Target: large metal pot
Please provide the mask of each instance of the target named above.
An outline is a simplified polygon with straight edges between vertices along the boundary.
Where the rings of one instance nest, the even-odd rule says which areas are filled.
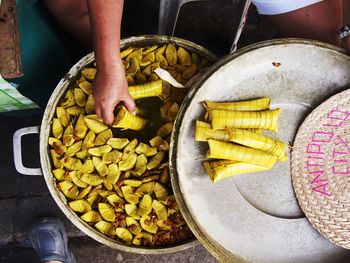
[[[195,120],[202,119],[205,112],[200,102],[204,100],[223,101],[233,101],[264,97],[270,97],[274,107],[283,108],[279,120],[279,130],[277,137],[287,143],[292,143],[298,127],[307,115],[322,102],[334,94],[350,87],[350,57],[337,47],[316,41],[297,39],[280,39],[254,44],[224,58],[211,67],[206,73],[193,87],[183,102],[174,125],[170,150],[170,169],[173,188],[183,216],[198,240],[221,262],[286,262],[350,262],[350,252],[335,245],[320,235],[311,225],[300,209],[291,182],[289,157],[287,162],[278,164],[270,171],[240,175],[212,184],[201,164],[207,148],[205,144],[194,141]]]
[[[94,61],[94,54],[90,53],[84,57],[77,63],[70,70],[59,83],[53,92],[50,98],[44,113],[40,129],[40,153],[41,169],[30,169],[23,167],[20,150],[20,140],[22,135],[38,131],[38,127],[26,128],[16,133],[14,137],[14,144],[15,166],[18,171],[25,174],[43,174],[47,185],[52,196],[59,207],[69,220],[84,233],[103,244],[115,249],[133,253],[154,254],[170,253],[187,249],[199,243],[196,239],[189,240],[183,243],[165,247],[145,247],[130,245],[111,239],[107,237],[88,225],[82,220],[68,207],[66,197],[56,188],[56,183],[52,172],[52,168],[48,150],[48,138],[50,134],[51,121],[55,113],[56,107],[60,99],[65,93],[68,88],[71,81],[83,67]],[[130,47],[139,47],[151,45],[158,45],[172,42],[178,46],[184,47],[188,50],[193,51],[212,62],[216,62],[217,58],[214,54],[202,47],[191,42],[179,38],[163,36],[146,35],[144,36],[126,38],[121,41],[121,50]]]

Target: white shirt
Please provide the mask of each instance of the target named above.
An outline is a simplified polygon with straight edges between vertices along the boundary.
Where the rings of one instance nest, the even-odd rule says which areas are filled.
[[[321,0],[252,0],[253,4],[257,7],[259,14],[268,15],[273,15],[280,14],[292,11],[311,5],[323,1]]]

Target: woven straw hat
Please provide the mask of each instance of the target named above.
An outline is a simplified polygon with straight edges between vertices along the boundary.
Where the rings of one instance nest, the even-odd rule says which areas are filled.
[[[350,249],[350,89],[332,97],[315,109],[305,120],[299,129],[293,146],[291,167],[292,171],[292,183],[299,203],[306,216],[312,225],[324,236],[332,242],[345,248]]]

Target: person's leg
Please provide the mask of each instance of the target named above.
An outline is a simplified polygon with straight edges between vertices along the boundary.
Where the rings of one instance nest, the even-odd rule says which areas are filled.
[[[92,47],[91,32],[89,16],[87,4],[86,0],[44,0],[45,3],[48,9],[62,26],[64,29],[71,33],[74,38],[79,41],[81,45],[91,48]]]
[[[343,19],[343,0],[325,0],[318,3],[287,13],[276,15],[266,16],[279,31],[281,37],[292,37],[305,38],[319,40],[338,45],[340,45],[338,30],[342,27]]]

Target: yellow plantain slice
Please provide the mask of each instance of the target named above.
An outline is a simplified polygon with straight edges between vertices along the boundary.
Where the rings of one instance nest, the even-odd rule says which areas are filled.
[[[133,169],[136,163],[137,157],[135,154],[130,154],[126,159],[121,161],[118,163],[120,172],[121,171],[127,171]]]
[[[140,66],[143,67],[144,67],[150,64],[155,61],[155,53],[153,52],[149,52],[151,53],[146,54],[142,59],[140,62]]]
[[[71,182],[67,181],[63,181],[58,184],[58,188],[62,191],[65,196],[72,199],[76,199],[78,195],[79,192],[77,186],[76,186]]]
[[[82,181],[90,185],[95,186],[99,185],[103,183],[103,178],[98,175],[94,174],[83,174],[81,178]]]
[[[111,129],[108,129],[98,134],[95,139],[94,144],[97,146],[105,145],[109,139],[113,137],[113,134]]]
[[[95,168],[101,176],[106,176],[108,173],[108,168],[106,164],[99,158],[97,157],[93,157],[92,161]]]
[[[78,200],[75,200],[68,203],[70,207],[73,211],[81,213],[85,213],[90,211],[92,210],[91,206],[86,200],[82,199]]]
[[[68,156],[66,156],[60,160],[60,163],[69,170],[71,170],[71,171],[80,169],[82,166],[82,164],[80,160],[76,158]]]
[[[73,106],[66,108],[66,110],[70,115],[74,116],[78,116],[82,113],[84,113],[84,109],[78,106]]]
[[[156,155],[157,153],[157,149],[154,147],[150,147],[150,146],[146,144],[141,142],[135,149],[135,152],[138,154],[143,154],[147,157]]]
[[[87,115],[89,116],[85,116],[84,119],[85,123],[90,130],[91,130],[96,134],[100,133],[101,132],[108,129],[108,126],[103,123],[102,120],[103,119],[98,118],[97,115]]]
[[[112,147],[108,145],[104,145],[102,146],[90,148],[88,151],[89,153],[90,154],[94,156],[100,157],[105,153],[109,153],[112,149]]]
[[[151,64],[146,67],[142,70],[142,74],[144,74],[146,76],[151,76],[149,75],[153,74],[154,70],[160,67],[160,63],[159,62],[155,62]]]
[[[92,173],[93,172],[95,168],[94,169],[93,163],[91,159],[87,159],[79,170],[77,170],[77,175],[80,176],[84,174]]]
[[[95,105],[93,96],[92,94],[88,96],[85,106],[85,110],[87,114],[89,114],[95,111]]]
[[[123,154],[120,152],[116,150],[114,150],[108,153],[104,153],[102,156],[102,160],[107,164],[116,163],[120,161],[122,157]]]
[[[156,61],[159,62],[159,66],[164,69],[166,69],[168,67],[168,63],[166,59],[162,54],[158,53],[156,53]]]
[[[157,132],[157,135],[163,138],[167,136],[172,132],[173,126],[173,122],[170,122],[166,123],[159,128]]]
[[[74,133],[75,136],[80,140],[84,138],[88,130],[88,128],[85,123],[84,119],[84,115],[82,114],[80,114],[75,124]]]
[[[75,88],[73,92],[74,94],[74,98],[77,105],[81,107],[85,107],[86,101],[86,96],[84,92],[81,88]]]
[[[141,233],[142,229],[138,222],[133,218],[128,216],[127,218],[126,216],[126,224],[129,230],[132,234],[137,235]]]
[[[128,61],[135,58],[135,59],[140,60],[142,59],[142,50],[143,49],[139,48],[133,51],[128,55],[127,55],[125,60]]]
[[[81,150],[82,145],[82,141],[79,141],[72,144],[72,145],[68,147],[67,151],[65,152],[65,156],[72,156],[76,153]]]
[[[81,199],[83,198],[91,191],[92,187],[91,185],[90,185],[86,187],[81,191],[80,191],[77,197],[77,199]]]
[[[66,110],[65,108],[61,107],[57,107],[56,109],[56,113],[57,117],[62,125],[65,127],[69,124],[70,120],[70,118],[69,114]]]
[[[151,159],[147,165],[147,170],[150,170],[155,168],[159,166],[163,160],[165,156],[165,152],[163,151],[158,152],[152,159]]]
[[[137,245],[149,246],[153,244],[153,235],[147,232],[143,231],[142,232],[135,236],[132,242],[132,244]]]
[[[113,207],[106,203],[99,203],[98,206],[99,213],[100,213],[103,219],[109,222],[114,222],[116,218],[116,215],[113,209]]]
[[[102,219],[98,212],[94,211],[90,211],[81,216],[81,219],[85,221],[86,222],[91,223],[95,223],[101,220]]]
[[[91,81],[94,79],[97,72],[96,68],[83,68],[81,72],[83,76],[87,79]]]
[[[74,95],[73,94],[72,90],[69,89],[66,94],[64,99],[63,100],[63,101],[60,105],[60,107],[67,108],[75,105]]]
[[[148,232],[154,234],[156,234],[158,229],[158,227],[156,223],[152,221],[152,220],[149,216],[145,215],[147,216],[142,216],[140,219],[140,224],[142,228],[143,229]]]
[[[64,178],[66,171],[63,169],[54,169],[52,172],[55,177],[58,181],[60,181],[64,180]]]
[[[135,174],[139,176],[141,176],[147,169],[147,163],[148,161],[145,155],[143,154],[141,154],[137,156],[135,167]]]
[[[123,195],[124,199],[128,202],[132,204],[137,204],[139,201],[139,197],[134,194],[131,186],[122,186],[121,188]]]
[[[60,159],[60,155],[56,153],[56,151],[52,149],[51,148],[50,152],[53,164],[55,168],[60,169],[64,167],[62,163],[61,164],[59,157]]]
[[[58,155],[62,155],[67,151],[67,147],[63,145],[61,141],[60,140],[53,137],[49,137],[48,141],[49,145],[53,148]]]
[[[131,53],[133,52],[133,48],[131,47],[128,48],[120,52],[122,53],[120,53],[121,59],[122,59],[126,57]]]
[[[190,80],[198,71],[198,68],[196,64],[193,64],[190,66],[185,70],[184,71],[181,76],[182,76],[182,78],[186,80]]]
[[[153,194],[154,188],[155,183],[153,182],[148,182],[143,184],[135,190],[135,195],[139,196],[140,197],[141,197],[146,194],[150,194],[151,196],[152,192]]]
[[[129,67],[126,68],[125,73],[129,75],[134,76],[140,69],[140,67],[139,60],[135,58],[132,58],[129,62]]]
[[[152,204],[152,207],[157,215],[158,219],[161,220],[167,220],[168,216],[166,207],[165,206],[165,205],[160,202],[156,200],[154,200]]]
[[[157,199],[162,199],[160,198],[164,197],[168,195],[167,189],[161,184],[156,182],[154,185],[154,193]]]
[[[92,83],[89,83],[91,82],[85,80],[85,81],[80,82],[78,85],[84,93],[88,95],[92,95],[92,92],[93,88]]]
[[[70,178],[72,179],[73,183],[79,187],[83,188],[87,187],[87,183],[86,183],[79,178],[81,177],[77,175],[76,171],[71,171],[69,174]]]
[[[72,124],[70,123],[66,128],[63,134],[63,143],[65,146],[69,146],[73,144],[75,140],[74,139],[74,129]]]
[[[107,144],[111,146],[114,149],[120,150],[124,148],[129,142],[130,141],[126,138],[110,138],[107,142]]]
[[[179,47],[177,51],[177,55],[181,65],[183,65],[190,66],[192,63],[191,55],[183,48],[181,47]]]
[[[120,176],[121,172],[119,169],[118,165],[115,163],[111,163],[113,164],[108,165],[108,173],[106,179],[107,180],[113,184],[116,184]]]
[[[142,183],[141,181],[133,179],[126,179],[123,181],[124,185],[129,185],[133,187],[139,187]]]
[[[53,118],[52,125],[52,133],[55,138],[60,139],[62,137],[63,133],[63,128],[61,123],[60,123],[59,119],[55,118]]]
[[[115,193],[113,194],[106,197],[108,198],[106,198],[109,203],[114,207],[119,207],[120,204],[123,205],[125,204],[125,201],[120,197],[116,194]]]
[[[166,118],[167,121],[174,121],[177,115],[179,108],[179,106],[175,101],[170,107],[167,113],[167,117]]]
[[[122,239],[123,241],[127,243],[131,243],[131,242],[133,238],[132,234],[131,233],[128,229],[120,227],[117,227],[115,231],[118,238]]]
[[[158,151],[168,151],[169,149],[169,145],[167,141],[162,139],[160,136],[157,136],[155,137],[149,141],[149,142],[152,147],[156,147]]]
[[[157,50],[158,46],[156,45],[152,45],[154,46],[149,46],[142,48],[142,54],[145,55],[146,55]]]
[[[142,198],[139,204],[139,208],[137,213],[142,217],[147,215],[151,213],[152,209],[152,204],[153,200],[150,194],[145,194]]]
[[[98,229],[100,232],[109,236],[115,236],[115,229],[111,223],[101,220],[94,225],[96,229]]]
[[[86,135],[83,142],[82,147],[83,150],[85,150],[94,146],[93,140],[94,142],[95,136],[96,136],[94,132],[90,130]]]
[[[90,203],[91,207],[99,197],[98,193],[97,192],[93,194],[90,193],[87,199],[86,200]]]
[[[89,155],[88,150],[84,150],[77,152],[75,155],[76,157],[82,160],[86,159]]]
[[[159,182],[165,185],[169,183],[170,179],[169,168],[167,167],[163,169],[159,179]]]
[[[173,44],[169,43],[166,48],[165,52],[165,56],[167,61],[170,65],[174,65],[177,64],[177,52],[176,48]]]
[[[126,214],[130,216],[131,217],[135,215],[136,214],[137,214],[138,209],[136,205],[135,204],[127,203],[129,204],[125,204],[125,210]]]
[[[123,151],[123,153],[128,154],[128,155],[134,153],[135,151],[135,149],[138,143],[138,141],[135,137],[131,142],[128,143],[128,146],[127,144]]]

